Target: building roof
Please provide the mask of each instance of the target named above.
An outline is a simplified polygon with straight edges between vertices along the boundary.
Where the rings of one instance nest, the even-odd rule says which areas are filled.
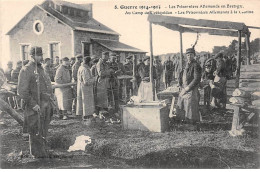
[[[58,5],[70,7],[83,10],[88,11],[90,11],[88,4],[77,4],[61,0],[52,0],[54,3]]]
[[[207,33],[211,35],[215,35],[232,36],[237,37],[238,33],[238,30],[241,30],[243,35],[242,36],[249,33],[248,27],[243,23],[226,21],[217,21],[213,20],[195,19],[180,17],[152,15],[148,15],[148,21],[154,24],[157,24],[165,27],[172,30],[184,32],[205,33]]]
[[[125,44],[118,41],[113,40],[97,39],[91,39],[95,42],[110,50],[110,51],[121,52],[131,52],[142,53],[146,53],[146,52],[141,50]]]
[[[117,35],[121,35],[108,27],[104,25],[98,21],[91,17],[84,17],[74,16],[63,14],[56,10],[45,5],[43,5],[46,1],[40,5],[36,5],[32,10],[36,8],[38,8],[42,10],[46,13],[55,18],[59,20],[58,21],[68,26],[73,30],[85,31],[92,32],[108,34]],[[7,34],[7,35],[11,35],[13,30],[18,26],[18,24],[31,12],[29,12],[10,30]],[[66,6],[68,6],[67,4],[71,5],[72,3],[67,2],[63,1],[55,1],[56,3],[58,2],[59,3],[66,4]],[[76,6],[80,6],[82,5],[76,4]]]

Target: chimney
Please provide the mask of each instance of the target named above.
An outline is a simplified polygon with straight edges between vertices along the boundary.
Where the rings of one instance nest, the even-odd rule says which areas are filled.
[[[93,3],[89,4],[89,9],[88,16],[91,18],[93,18],[93,12],[92,7],[93,9],[93,4],[91,4]]]

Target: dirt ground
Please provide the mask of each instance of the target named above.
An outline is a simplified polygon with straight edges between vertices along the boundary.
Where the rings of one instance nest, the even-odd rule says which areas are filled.
[[[197,126],[197,130],[190,131],[183,128],[183,125],[171,123],[171,131],[163,133],[156,133],[140,131],[123,130],[121,124],[113,124],[100,121],[93,122],[89,125],[85,125],[80,119],[72,118],[68,120],[60,120],[55,117],[50,126],[48,139],[48,144],[50,151],[50,158],[46,159],[33,159],[29,157],[28,145],[28,141],[22,137],[22,128],[12,119],[6,114],[1,116],[1,168],[96,168],[101,169],[130,168],[259,168],[259,137],[257,127],[248,127],[244,136],[232,137],[227,133],[231,129],[232,111],[216,112],[204,111],[203,116],[203,122]],[[93,142],[86,146],[86,151],[67,152],[69,146],[73,145],[76,137],[82,135],[90,136]]]
[[[156,133],[141,131],[127,130],[123,130],[121,124],[113,124],[98,120],[88,125],[82,122],[81,119],[71,118],[68,120],[60,120],[55,115],[49,129],[49,134],[47,138],[50,156],[50,158],[44,159],[34,159],[29,156],[29,152],[28,141],[22,137],[22,127],[5,113],[0,116],[0,132],[1,142],[0,146],[1,164],[1,168],[63,168],[119,169],[118,168],[134,169],[147,168],[178,168],[176,169],[189,168],[197,169],[204,168],[218,169],[229,168],[233,169],[242,168],[256,169],[260,167],[260,149],[259,130],[256,126],[248,125],[245,127],[246,131],[243,136],[235,137],[230,136],[228,132],[231,128],[233,110],[209,110],[202,107],[201,105],[200,110],[202,114],[202,122],[198,124],[196,130],[189,130],[184,125],[171,122],[170,132],[160,133]],[[86,151],[68,152],[69,147],[74,144],[76,137],[81,135],[90,136],[92,140],[92,144],[86,145]],[[228,86],[228,92],[229,96],[234,89]],[[228,85],[234,85],[231,81]],[[203,103],[203,95],[201,101]]]

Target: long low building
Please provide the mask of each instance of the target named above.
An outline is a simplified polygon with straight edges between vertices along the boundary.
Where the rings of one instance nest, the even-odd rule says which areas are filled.
[[[8,33],[10,44],[10,52],[11,60],[16,61],[21,60],[25,60],[29,58],[29,48],[36,45],[43,48],[44,58],[48,57],[52,59],[57,56],[62,57],[73,57],[78,54],[83,54],[84,56],[95,55],[99,57],[102,51],[112,51],[120,55],[120,61],[124,62],[126,57],[135,53],[139,58],[144,56],[146,52],[120,42],[119,41],[120,34],[116,32],[94,19],[93,16],[92,4],[76,4],[64,1],[54,0],[45,0],[42,4],[34,6]]]

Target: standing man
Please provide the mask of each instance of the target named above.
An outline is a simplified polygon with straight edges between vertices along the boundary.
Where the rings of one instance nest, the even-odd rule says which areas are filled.
[[[84,57],[80,54],[76,56],[76,61],[72,67],[72,78],[74,82],[77,82],[77,76],[78,70],[82,62],[83,58]]]
[[[61,112],[62,112],[62,116],[59,117],[62,118],[65,120],[69,118],[66,116],[71,114],[72,102],[72,89],[69,85],[68,87],[56,88],[55,90],[55,94],[57,98],[58,107]],[[64,57],[62,60],[62,64],[60,66],[57,70],[55,77],[55,82],[58,84],[66,84],[71,82],[71,76],[69,70],[69,66],[70,64],[69,59],[68,57]]]
[[[53,66],[53,71],[54,77],[56,75],[56,71],[58,68],[60,64],[60,60],[58,56],[56,56],[55,59]]]
[[[41,65],[41,61],[43,60],[42,53],[42,47],[32,47],[30,51],[31,60],[25,67],[21,69],[19,76],[18,83],[18,95],[25,101],[24,126],[24,130],[28,130],[29,136],[30,154],[36,157],[47,157],[47,151],[45,146],[46,142],[46,138],[49,124],[51,120],[51,116],[53,115],[53,110],[51,104],[51,98],[53,98],[51,82]],[[39,84],[39,87],[36,86]]]
[[[111,102],[114,104],[114,108],[116,112],[118,112],[119,106],[118,93],[119,95],[118,85],[118,81],[117,76],[121,74],[122,74],[122,72],[119,68],[117,61],[117,57],[115,53],[110,53],[109,66],[110,70],[112,71],[111,74],[109,82],[112,89],[109,91],[109,95],[110,101]]]
[[[18,61],[16,65],[16,67],[13,71],[12,69],[11,76],[11,80],[16,83],[18,82],[18,79],[19,73],[22,67],[22,61]]]
[[[151,101],[153,100],[152,83],[151,85],[150,78],[150,57],[148,56],[147,55],[144,59],[144,61],[145,65],[140,68],[139,71],[140,76],[142,80],[138,89],[138,96],[141,97],[142,100]],[[157,76],[155,67],[153,65],[153,79],[156,80],[156,76]],[[155,100],[157,100],[156,93],[155,95]]]
[[[156,93],[158,93],[160,88],[161,78],[163,71],[163,67],[159,59],[159,56],[155,56],[154,64],[154,68],[155,66],[157,76],[156,77],[155,87],[156,89]]]
[[[177,105],[176,109],[177,111],[177,115],[180,119],[184,120],[189,123],[194,124],[200,121],[199,108],[199,103],[200,95],[198,89],[201,78],[201,68],[200,66],[194,58],[195,58],[195,52],[194,48],[190,48],[186,50],[186,54],[187,60],[186,66],[182,72],[180,73],[179,82],[179,83],[181,87],[181,91],[179,96]],[[180,113],[184,111],[185,115],[182,116]]]
[[[174,65],[170,58],[170,54],[168,57],[167,55],[167,60],[165,61],[163,66],[164,72],[163,71],[164,75],[162,76],[164,76],[163,81],[164,79],[165,87],[166,88],[168,88],[170,85],[173,78],[173,74],[175,69],[174,70]]]
[[[5,76],[7,80],[7,81],[11,81],[11,74],[13,70],[13,62],[11,61],[10,60],[7,64],[7,69],[5,71]]]
[[[76,82],[77,84],[77,78],[78,70],[83,60],[83,56],[80,54],[76,56],[76,61],[73,65],[72,68],[72,82]],[[72,108],[72,112],[74,113],[76,112],[76,108],[77,98],[76,99],[77,93],[77,86],[73,86],[73,99]]]
[[[108,92],[110,88],[109,79],[111,75],[112,70],[110,69],[108,64],[107,62],[109,58],[109,52],[103,52],[102,55],[97,64],[98,79],[97,80],[97,90],[96,88],[97,94],[97,104],[98,110],[108,110],[109,105]]]
[[[132,59],[133,55],[129,55],[131,56],[126,57],[126,63],[124,64],[125,74],[126,75],[133,76],[133,64]],[[133,86],[131,81],[130,80],[126,80],[126,89],[127,87],[126,91],[126,95],[128,99],[131,95],[130,94],[130,89],[133,94],[133,90],[132,86]]]
[[[52,82],[54,82],[54,78],[53,71],[51,69],[51,62],[50,58],[46,58],[45,60],[44,58],[44,63],[43,67],[45,71],[48,75],[50,78]]]
[[[74,65],[75,61],[75,57],[71,57],[70,62],[70,66],[72,67]]]

